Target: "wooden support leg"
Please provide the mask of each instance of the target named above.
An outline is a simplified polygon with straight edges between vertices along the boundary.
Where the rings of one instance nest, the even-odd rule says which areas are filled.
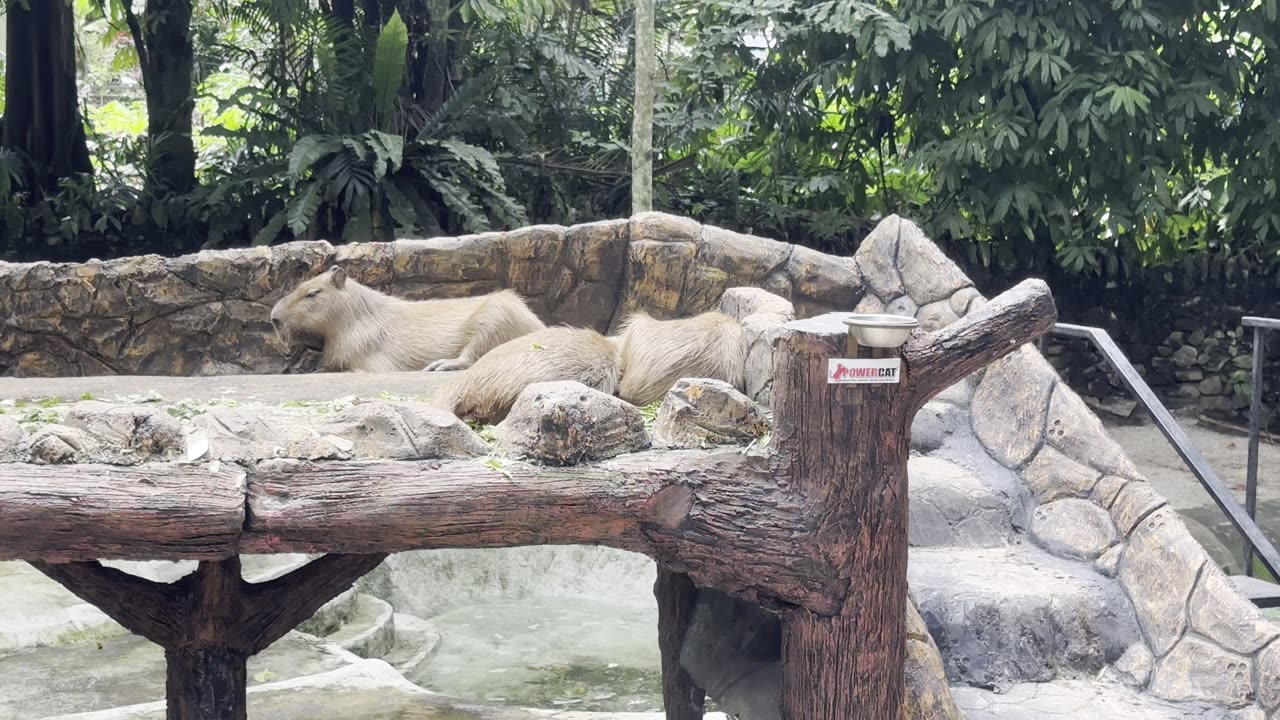
[[[166,676],[167,720],[247,720],[247,654],[221,646],[208,646],[185,650],[166,650]]]
[[[661,656],[664,707],[667,720],[701,720],[704,714],[705,690],[699,687],[680,662],[680,657],[698,593],[697,589],[687,575],[676,573],[659,566],[654,589],[658,607],[659,644]]]
[[[58,564],[34,561],[32,565],[130,630],[165,648],[167,720],[246,720],[247,659],[270,645],[385,559],[384,554],[365,555],[327,555],[291,573],[259,585],[243,581],[239,557],[200,563],[196,572],[170,584],[155,583],[90,561]]]

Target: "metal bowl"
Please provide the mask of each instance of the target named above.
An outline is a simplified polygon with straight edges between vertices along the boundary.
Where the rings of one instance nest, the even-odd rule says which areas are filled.
[[[847,317],[843,322],[852,330],[859,345],[877,348],[895,348],[900,346],[909,338],[911,331],[919,325],[919,321],[914,317],[886,314],[855,314]]]

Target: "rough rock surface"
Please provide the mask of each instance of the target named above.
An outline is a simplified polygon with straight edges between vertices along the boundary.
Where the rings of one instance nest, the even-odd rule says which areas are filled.
[[[26,459],[28,450],[28,438],[21,426],[15,419],[6,415],[0,415],[0,462],[13,462]]]
[[[1132,602],[1139,621],[1155,655],[1161,656],[1171,649],[1187,625],[1186,606],[1197,577],[1207,558],[1173,510],[1166,508],[1158,511],[1143,521],[1130,537],[1130,543],[1120,564],[1119,579]]]
[[[911,548],[909,568],[910,589],[942,653],[950,680],[988,686],[1024,681],[1053,681],[1062,669],[1094,674],[1138,638],[1137,627],[1117,585],[1080,565],[1025,548],[959,549]]]
[[[1096,558],[1116,541],[1117,535],[1109,515],[1090,501],[1071,498],[1047,503],[1037,508],[1033,515],[1031,531],[1036,540],[1048,551],[1061,557],[1089,560]]]
[[[1043,440],[1043,426],[1018,413],[1008,411],[1011,406],[1033,413],[1048,406],[1050,395],[1058,381],[1054,372],[1028,345],[988,366],[972,400],[973,424],[975,434],[996,460],[1008,467],[1017,467],[1030,459],[1039,448]]]
[[[791,302],[775,294],[757,288],[735,287],[725,291],[720,300],[719,310],[736,319],[742,324],[748,348],[745,363],[745,388],[747,396],[758,403],[767,404],[771,401],[771,392],[773,381],[773,352],[776,342],[784,333],[783,326],[795,318],[795,310]]]
[[[416,404],[397,404],[375,401],[356,405],[335,415],[319,416],[314,411],[256,407],[215,408],[193,419],[193,431],[187,438],[187,457],[191,459],[207,458],[237,462],[246,462],[277,457],[315,460],[360,458],[403,459],[466,458],[484,454],[489,449],[473,431],[452,414]]]
[[[912,449],[927,453],[942,447],[950,436],[968,428],[969,417],[963,408],[948,402],[934,400],[927,403],[916,413],[911,426],[911,445]]]
[[[1227,650],[1244,655],[1252,655],[1280,635],[1280,628],[1262,618],[1258,608],[1238,593],[1232,592],[1233,586],[1223,572],[1213,565],[1206,564],[1197,586],[1192,593],[1189,607],[1191,628],[1200,634],[1215,641]]]
[[[1064,384],[1060,383],[1056,387],[1049,409],[1046,432],[1048,442],[1069,457],[1079,462],[1090,465],[1103,473],[1133,479],[1142,479],[1140,474],[1118,445],[1106,432],[1101,422],[1078,395]]]
[[[175,458],[185,449],[181,426],[175,418],[160,408],[137,405],[118,405],[97,401],[77,402],[67,413],[62,424],[82,430],[100,439],[104,444],[120,448],[127,453],[136,453],[140,460],[147,455],[154,460],[166,460]]]
[[[1007,545],[1013,535],[1009,506],[973,474],[948,461],[924,457],[910,459],[908,467],[911,500],[909,533],[912,546],[997,547]]]
[[[1172,701],[1203,701],[1230,707],[1243,707],[1252,697],[1252,663],[1248,658],[1225,651],[1214,644],[1196,636],[1188,635],[1181,639],[1168,654],[1158,660],[1152,673],[1149,689],[1152,694]]]
[[[1068,458],[1052,447],[1044,446],[1023,471],[1023,477],[1028,487],[1040,502],[1051,502],[1061,498],[1082,497],[1087,496],[1097,484],[1101,474]]]
[[[92,462],[102,460],[104,455],[101,444],[89,434],[82,430],[57,424],[51,424],[43,427],[32,436],[30,443],[30,462],[37,464],[59,464]]]
[[[765,411],[745,395],[724,381],[709,379],[680,379],[668,392],[659,409],[653,429],[655,439],[662,445],[678,448],[693,448],[719,444],[729,444],[761,437],[770,431]]]
[[[644,427],[644,419],[639,409],[617,398],[572,381],[532,384],[521,393],[507,418],[497,426],[497,433],[504,448],[514,455],[526,457],[550,464],[561,465],[606,458],[643,449],[650,445],[650,438]]]
[[[890,215],[882,220],[861,243],[855,256],[869,291],[880,298],[894,298],[904,294],[904,285],[896,263],[902,219],[895,215]]]
[[[1116,677],[1126,684],[1135,687],[1145,687],[1150,677],[1154,659],[1149,649],[1140,641],[1130,646],[1116,662],[1113,668]]]
[[[1046,683],[1030,683],[1020,684],[995,692],[973,688],[957,688],[954,693],[957,702],[969,720],[1108,720],[1225,720],[1220,709],[1201,704],[1185,704],[1177,705],[1141,694],[1122,686],[1098,684],[1077,680],[1068,680]]]
[[[949,300],[950,296],[961,288],[972,284],[959,269],[923,232],[916,224],[903,219],[899,225],[899,238],[896,258],[906,293],[918,304],[922,306],[944,300]]]

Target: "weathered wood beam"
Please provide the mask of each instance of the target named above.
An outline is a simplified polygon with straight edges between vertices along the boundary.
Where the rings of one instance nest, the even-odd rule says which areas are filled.
[[[1052,328],[1057,318],[1056,306],[1046,282],[1033,279],[1023,281],[952,324],[930,333],[914,333],[902,350],[915,396],[914,405],[918,408],[939,392],[1023,345],[1039,338]]]
[[[509,462],[499,471],[475,461],[266,462],[250,473],[247,529],[239,546],[246,553],[384,553],[418,549],[510,547],[519,545],[598,544],[648,554],[676,572],[688,573],[698,585],[718,587],[743,598],[768,604],[778,600],[832,612],[843,583],[811,545],[805,509],[781,490],[765,458],[745,456],[739,448],[638,453],[597,464],[564,468]]]
[[[130,631],[159,643],[178,636],[179,622],[172,609],[189,592],[187,579],[168,584],[151,581],[101,564],[97,561],[62,563],[31,561],[32,566],[70,591],[82,600],[95,606]]]
[[[225,463],[215,470],[203,465],[152,463],[134,466],[114,466],[90,464],[50,466],[22,464],[0,464],[0,560],[36,559],[57,562],[123,558],[152,559],[219,559],[233,555],[245,520],[246,475],[242,467]]]

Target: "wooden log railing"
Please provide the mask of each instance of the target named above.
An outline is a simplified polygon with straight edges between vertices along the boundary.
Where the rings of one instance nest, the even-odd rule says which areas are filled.
[[[230,463],[111,466],[0,466],[0,559],[25,559],[130,629],[164,646],[168,660],[168,717],[172,720],[223,720],[245,718],[244,663],[393,552],[433,548],[482,548],[540,544],[600,544],[644,553],[657,560],[665,697],[669,719],[700,717],[703,693],[679,667],[678,656],[697,586],[716,588],[779,613],[783,624],[783,717],[789,720],[838,720],[899,717],[904,698],[908,435],[915,412],[934,394],[1046,332],[1057,318],[1048,287],[1028,280],[950,326],[930,333],[915,332],[899,350],[903,368],[899,384],[829,384],[826,361],[844,355],[846,329],[835,315],[791,323],[775,349],[774,429],[768,456],[747,455],[738,449],[639,453],[585,466],[556,468],[513,462],[501,471],[470,461],[261,462],[247,468]],[[239,579],[239,553],[330,553],[277,580],[254,586]],[[195,574],[165,585],[100,566],[98,559],[195,559],[203,561]]]

